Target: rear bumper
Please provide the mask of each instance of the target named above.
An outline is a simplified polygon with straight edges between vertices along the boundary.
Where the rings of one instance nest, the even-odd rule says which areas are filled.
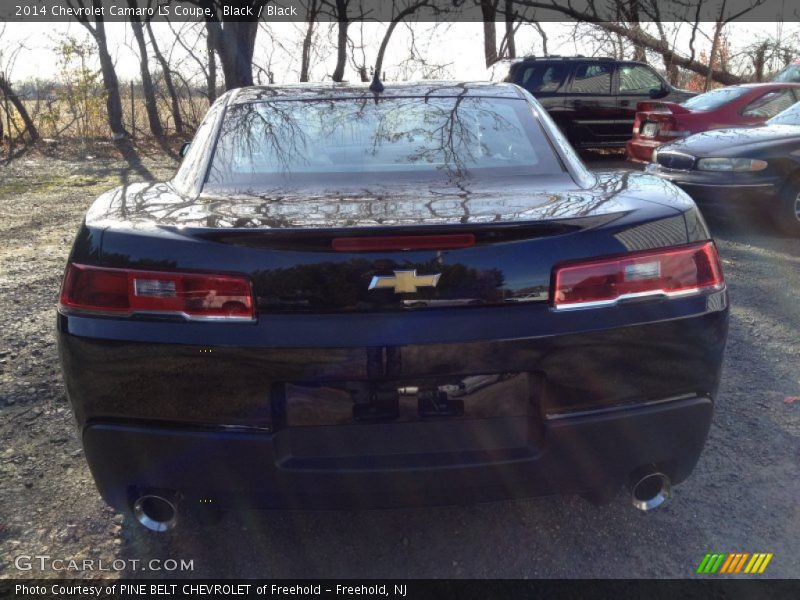
[[[714,407],[708,397],[691,397],[544,420],[516,418],[476,421],[357,425],[286,430],[275,433],[214,430],[105,423],[94,423],[84,429],[83,444],[94,478],[106,502],[124,510],[137,495],[152,490],[178,490],[187,506],[244,506],[268,508],[372,508],[481,502],[506,498],[577,493],[622,486],[632,471],[644,465],[654,465],[678,483],[687,477],[697,461],[707,435]]]
[[[626,148],[628,159],[634,162],[643,163],[650,163],[652,158],[652,153],[654,149],[665,143],[665,142],[652,139],[648,140],[635,138],[630,140],[626,143]]]
[[[192,504],[208,497],[217,505],[247,504],[270,507],[374,507],[484,501],[502,498],[579,492],[621,485],[634,469],[654,462],[676,482],[686,477],[697,460],[709,427],[727,333],[728,303],[727,291],[559,314],[544,307],[515,306],[502,310],[417,311],[400,317],[389,315],[266,317],[254,325],[231,326],[140,322],[59,315],[59,348],[66,387],[82,434],[87,459],[104,498],[120,509],[135,495],[151,488],[177,490]],[[353,398],[341,394],[289,401],[291,388],[339,390],[362,386],[366,391],[473,382],[474,403],[464,400],[463,416],[428,417],[414,407],[389,423],[355,421]]]
[[[648,167],[647,172],[657,175],[669,181],[684,190],[699,204],[704,208],[761,208],[775,203],[779,197],[781,187],[785,181],[774,178],[761,178],[748,174],[704,172],[696,171],[672,171],[653,165]]]

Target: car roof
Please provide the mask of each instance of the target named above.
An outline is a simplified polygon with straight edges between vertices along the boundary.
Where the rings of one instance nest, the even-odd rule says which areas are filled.
[[[754,88],[758,89],[763,88],[771,88],[794,87],[800,87],[800,83],[794,82],[754,82],[752,83],[748,83],[740,84],[736,86],[728,86],[731,87],[739,87]]]
[[[552,62],[567,61],[591,62],[595,61],[602,62],[647,64],[639,61],[623,59],[616,59],[612,57],[575,55],[571,56],[552,55],[548,56],[532,56],[526,56],[519,59],[517,64],[532,62],[543,62],[554,61]]]
[[[238,89],[230,100],[230,104],[241,104],[272,99],[291,100],[360,98],[377,96],[390,98],[395,97],[461,97],[524,98],[519,88],[513,84],[501,82],[467,82],[445,81],[427,81],[423,82],[412,82],[384,83],[384,89],[380,93],[371,91],[367,83],[305,83],[247,87]]]

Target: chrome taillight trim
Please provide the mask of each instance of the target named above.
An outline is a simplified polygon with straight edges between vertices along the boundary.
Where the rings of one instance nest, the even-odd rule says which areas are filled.
[[[661,298],[670,299],[690,296],[700,294],[704,292],[710,292],[719,291],[725,288],[725,283],[712,286],[701,287],[675,291],[655,290],[634,293],[624,294],[612,299],[566,304],[559,304],[552,307],[556,311],[560,312],[565,311],[606,307],[613,306],[625,301]]]

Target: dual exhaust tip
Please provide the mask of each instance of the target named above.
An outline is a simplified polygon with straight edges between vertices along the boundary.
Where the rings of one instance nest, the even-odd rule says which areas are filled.
[[[147,529],[156,532],[165,532],[174,528],[177,523],[179,498],[177,493],[148,493],[137,498],[133,504],[133,514],[137,521]],[[632,503],[635,508],[644,512],[656,509],[664,504],[671,497],[671,481],[667,475],[659,471],[651,469],[643,469],[633,473],[629,485]]]

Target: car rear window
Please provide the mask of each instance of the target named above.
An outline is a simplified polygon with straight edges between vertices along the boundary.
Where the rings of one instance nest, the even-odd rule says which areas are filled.
[[[682,106],[691,110],[706,111],[714,110],[719,108],[726,104],[735,100],[746,94],[749,90],[745,87],[726,87],[706,92],[697,96],[695,96],[683,102]]]
[[[563,171],[528,103],[524,100],[468,97],[402,98],[376,98],[371,95],[365,98],[261,101],[229,107],[221,127],[207,182],[211,186],[236,187],[257,185],[261,183],[317,180],[323,182],[337,176],[356,181],[365,176],[389,177],[399,173],[423,175],[491,176],[557,173]]]
[[[767,119],[773,117],[793,105],[796,101],[795,95],[791,89],[780,89],[769,92],[749,103],[741,113],[745,116],[763,118]]]
[[[785,66],[771,81],[785,83],[800,82],[800,64],[796,63]]]
[[[787,125],[800,125],[800,102],[798,102],[767,121],[767,124],[772,125],[776,124]]]

